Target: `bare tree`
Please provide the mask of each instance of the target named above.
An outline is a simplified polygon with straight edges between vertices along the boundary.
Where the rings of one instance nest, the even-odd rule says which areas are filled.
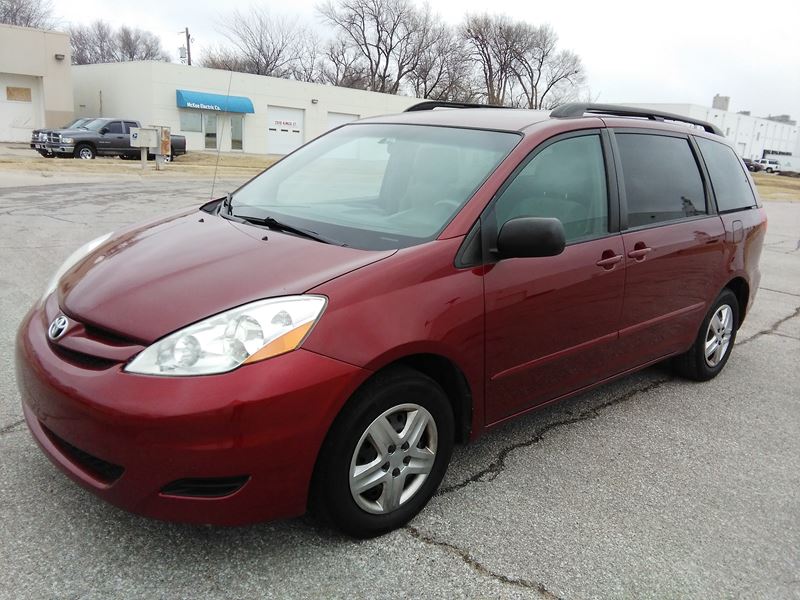
[[[279,77],[289,77],[302,49],[300,31],[295,21],[271,14],[265,9],[253,6],[247,12],[235,11],[222,22],[221,31],[234,48],[219,48],[207,53],[201,61],[201,65],[213,68],[223,68],[255,74]]]
[[[135,28],[131,28],[123,26],[116,32],[117,50],[117,57],[119,61],[149,60],[163,60],[167,57],[161,46],[161,42],[157,36],[150,32]]]
[[[322,82],[325,56],[322,46],[322,42],[317,34],[312,31],[306,31],[300,33],[296,41],[295,53],[296,57],[289,67],[290,78],[300,81],[316,83]]]
[[[415,96],[422,98],[447,101],[476,101],[480,95],[474,80],[475,79],[465,43],[452,29],[443,24],[438,24],[433,30],[428,44],[420,50],[420,55],[416,68],[408,75],[408,81]]]
[[[346,40],[347,47],[357,51],[363,63],[368,83],[367,90],[397,94],[404,80],[417,66],[421,51],[430,41],[435,20],[428,6],[418,10],[410,0],[328,0],[317,8],[324,21],[332,26],[341,40]]]
[[[52,7],[51,0],[0,0],[0,23],[4,24],[44,29],[52,29],[55,25],[52,15]]]
[[[108,23],[99,20],[87,25],[74,25],[69,28],[73,65],[131,61],[136,60],[169,60],[169,56],[162,49],[160,40],[153,33],[134,28],[123,27],[115,31]]]
[[[485,14],[481,15],[468,15],[462,28],[462,35],[470,50],[470,57],[481,73],[487,104],[504,105],[509,101],[509,89],[513,82],[515,60],[522,42],[523,27],[505,16]]]
[[[323,63],[321,69],[321,82],[337,86],[366,90],[369,85],[370,81],[359,52],[350,47],[347,40],[340,37],[329,42],[326,48]]]
[[[580,58],[573,51],[557,49],[557,35],[548,24],[539,27],[523,24],[518,44],[514,47],[513,73],[521,91],[518,102],[522,106],[532,109],[552,108],[553,103],[560,103],[561,98],[583,82],[584,74]]]

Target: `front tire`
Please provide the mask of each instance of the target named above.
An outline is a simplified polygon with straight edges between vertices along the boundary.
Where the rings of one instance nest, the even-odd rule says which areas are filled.
[[[674,359],[674,367],[679,374],[696,381],[707,381],[717,376],[722,370],[727,362],[734,345],[739,323],[739,305],[735,294],[730,289],[725,288],[712,305],[701,326],[696,339],[690,350]]]
[[[96,153],[95,149],[91,146],[87,144],[81,144],[76,147],[74,153],[75,158],[86,160],[91,160],[96,157]]]
[[[406,367],[394,367],[376,375],[357,391],[335,420],[320,451],[312,484],[310,503],[313,511],[342,532],[358,538],[374,537],[402,526],[417,514],[435,493],[446,471],[452,451],[454,435],[454,418],[448,398],[437,383],[422,373]]]

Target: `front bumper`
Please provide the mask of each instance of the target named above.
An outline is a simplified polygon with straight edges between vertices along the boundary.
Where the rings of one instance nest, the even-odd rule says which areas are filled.
[[[51,153],[56,154],[70,154],[70,155],[74,153],[75,145],[73,144],[64,144],[48,142],[45,146],[45,150]]]
[[[31,433],[50,460],[75,481],[112,504],[141,515],[168,520],[225,525],[234,525],[300,515],[305,511],[310,480],[318,452],[329,426],[348,397],[368,376],[370,372],[302,349],[221,375],[197,377],[156,377],[124,373],[122,364],[86,366],[66,357],[46,338],[47,311],[39,305],[25,317],[18,334],[16,352],[17,381],[21,391],[24,414]],[[218,498],[178,496],[161,492],[168,483],[189,478],[222,478],[248,476],[247,482],[234,493]],[[124,469],[119,476],[102,476],[70,449]]]

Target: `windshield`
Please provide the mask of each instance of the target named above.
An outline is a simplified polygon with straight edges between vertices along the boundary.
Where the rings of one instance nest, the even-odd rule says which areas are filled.
[[[78,118],[69,123],[62,128],[65,129],[71,129],[80,128],[88,122],[92,120],[88,118]]]
[[[348,246],[364,249],[389,249],[407,247],[434,239],[518,142],[519,134],[430,126],[387,124],[353,124],[345,126],[318,139],[277,163],[235,192],[231,199],[231,212],[238,216],[256,218],[271,217],[292,226],[305,229]]]
[[[81,125],[81,127],[92,131],[99,131],[107,123],[106,119],[91,119]]]

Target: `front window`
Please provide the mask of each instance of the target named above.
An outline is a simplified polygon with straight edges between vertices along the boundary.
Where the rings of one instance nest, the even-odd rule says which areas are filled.
[[[88,129],[88,130],[97,132],[102,128],[109,122],[104,119],[93,119],[82,125],[82,127]]]
[[[287,157],[235,192],[231,204],[233,214],[258,218],[272,217],[295,227],[301,227],[348,246],[365,249],[386,249],[407,247],[434,239],[520,140],[519,134],[430,126],[387,124],[354,124],[345,126],[322,137]]]

